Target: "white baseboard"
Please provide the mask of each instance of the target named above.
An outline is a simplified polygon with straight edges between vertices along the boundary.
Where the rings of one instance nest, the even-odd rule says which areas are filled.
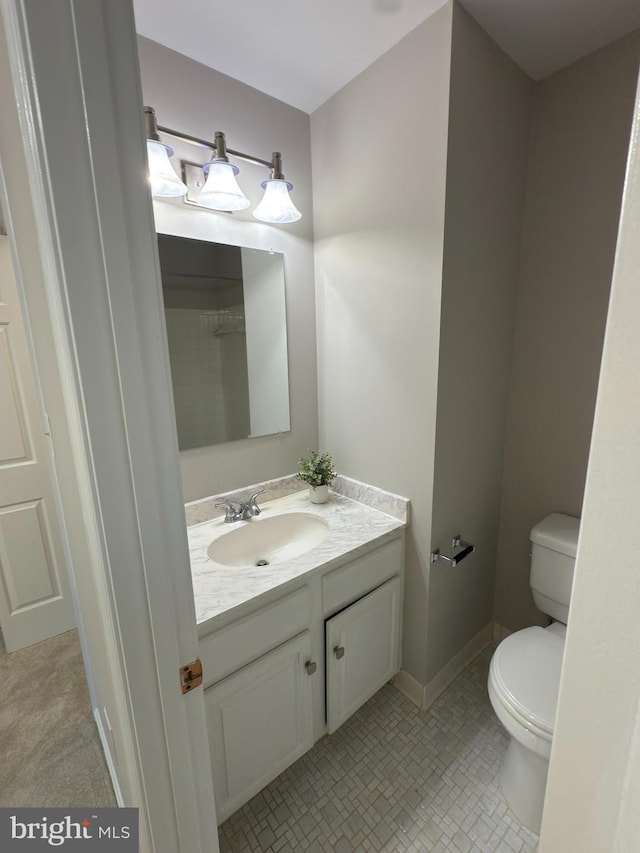
[[[514,632],[496,622],[493,622],[493,642],[497,645],[508,636]]]
[[[400,670],[392,680],[393,686],[416,705],[420,708],[422,708],[424,686],[404,670]]]
[[[422,705],[424,709],[428,708],[465,667],[488,645],[492,642],[493,634],[493,623],[489,623],[466,644],[461,651],[450,660],[423,689]]]
[[[107,764],[117,803],[119,807],[124,807],[125,805],[120,786],[115,763],[110,742],[105,731],[101,716],[98,710],[94,707],[93,712],[103,750]]]

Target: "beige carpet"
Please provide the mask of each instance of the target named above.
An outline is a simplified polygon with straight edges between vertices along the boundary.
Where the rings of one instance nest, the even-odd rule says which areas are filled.
[[[85,807],[117,806],[91,707],[77,632],[74,630],[22,650],[7,654],[0,637],[0,807]]]

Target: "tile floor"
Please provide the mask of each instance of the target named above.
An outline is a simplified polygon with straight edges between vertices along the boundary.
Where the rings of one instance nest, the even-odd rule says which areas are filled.
[[[391,685],[387,685],[334,734],[324,738],[220,827],[220,851],[244,851],[343,853],[354,851],[408,851],[412,853],[497,853],[534,853],[538,837],[521,826],[505,804],[496,781],[507,739],[489,704],[486,683],[492,648],[481,653],[456,679],[427,711],[420,711]]]

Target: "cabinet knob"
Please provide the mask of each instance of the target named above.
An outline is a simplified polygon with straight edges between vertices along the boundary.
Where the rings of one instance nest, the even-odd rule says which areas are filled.
[[[317,666],[316,662],[310,660],[305,663],[305,667],[308,675],[312,675],[316,672]]]
[[[344,655],[345,651],[344,647],[340,646],[335,646],[333,651],[337,660],[341,659]]]

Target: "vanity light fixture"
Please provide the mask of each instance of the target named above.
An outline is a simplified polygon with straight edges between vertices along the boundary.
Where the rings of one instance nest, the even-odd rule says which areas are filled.
[[[207,177],[204,186],[198,197],[198,203],[213,210],[230,211],[245,209],[250,206],[250,202],[240,188],[236,180],[239,169],[230,163],[227,155],[225,138],[223,132],[215,132],[215,152],[210,162],[202,168]]]
[[[171,147],[162,142],[159,136],[155,112],[151,107],[144,107],[145,129],[149,170],[149,178],[152,194],[155,198],[177,197],[184,196],[187,192],[187,187],[176,174],[169,159],[174,153]]]
[[[144,107],[151,189],[153,196],[159,198],[183,196],[188,192],[188,188],[178,177],[168,159],[173,155],[172,149],[161,141],[159,133],[162,133],[192,144],[210,149],[213,153],[210,162],[199,168],[207,177],[196,199],[189,202],[209,209],[227,212],[248,208],[250,202],[237,183],[238,168],[229,161],[229,156],[269,169],[271,176],[260,185],[265,191],[263,198],[254,211],[254,216],[261,221],[278,224],[292,223],[300,219],[301,215],[291,200],[289,193],[294,186],[285,180],[282,171],[282,157],[280,152],[273,152],[271,162],[227,148],[224,132],[216,131],[213,143],[181,132],[157,125],[154,108]],[[192,167],[195,165],[184,160],[183,164]]]
[[[254,211],[254,217],[262,221],[285,224],[299,220],[302,216],[290,199],[289,193],[294,186],[283,178],[281,156],[279,152],[274,152],[271,167],[271,177],[260,185],[265,191],[262,200]]]

